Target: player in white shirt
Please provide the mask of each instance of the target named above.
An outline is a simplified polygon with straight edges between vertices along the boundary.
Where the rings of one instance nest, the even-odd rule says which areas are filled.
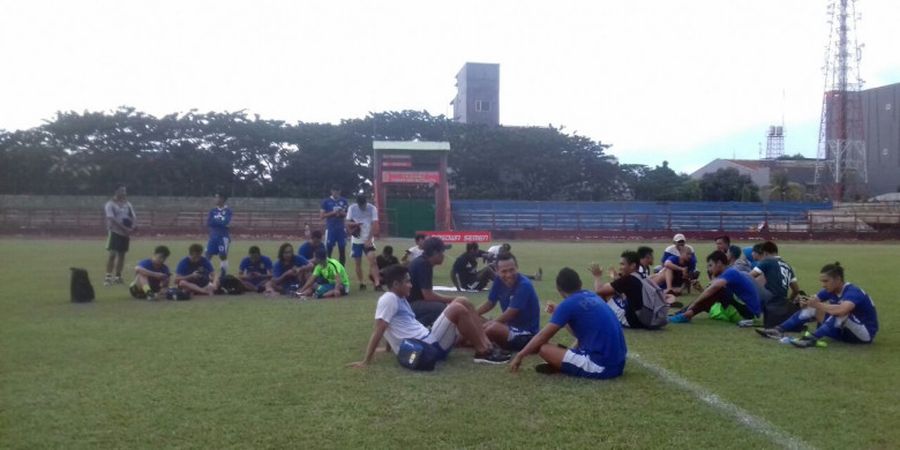
[[[367,198],[363,195],[358,195],[355,204],[349,206],[346,218],[351,236],[351,256],[355,265],[355,271],[360,284],[360,290],[365,290],[366,286],[362,268],[362,259],[363,255],[368,262],[370,276],[376,286],[381,285],[379,272],[376,262],[376,257],[374,241],[375,237],[378,233],[378,212],[375,206],[367,203]]]
[[[416,234],[415,239],[415,245],[409,248],[401,259],[401,263],[405,265],[409,265],[409,263],[423,254],[422,244],[427,237],[425,234]]]

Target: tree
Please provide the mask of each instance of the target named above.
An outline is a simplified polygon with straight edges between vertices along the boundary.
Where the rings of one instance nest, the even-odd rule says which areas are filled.
[[[784,171],[777,171],[771,175],[770,182],[768,189],[768,195],[770,200],[785,201],[802,201],[805,195],[805,189],[801,184],[790,181],[788,174]]]
[[[668,161],[663,161],[662,166],[657,166],[652,169],[643,165],[624,165],[623,167],[628,184],[631,188],[634,200],[647,201],[690,201],[699,199],[699,191],[696,182],[685,174],[678,174],[668,167]]]
[[[759,189],[748,175],[743,175],[737,169],[731,168],[722,168],[713,173],[708,173],[703,176],[699,183],[699,187],[702,201],[733,201],[750,202],[759,201]]]

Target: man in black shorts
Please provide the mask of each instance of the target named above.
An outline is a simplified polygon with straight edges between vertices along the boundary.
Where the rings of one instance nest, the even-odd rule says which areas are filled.
[[[484,252],[479,249],[478,243],[471,242],[467,244],[466,252],[459,256],[454,263],[451,272],[451,280],[458,291],[467,290],[481,291],[494,278],[495,274],[494,270],[489,265],[478,271],[478,258],[483,256]]]
[[[647,277],[639,272],[640,262],[639,253],[628,250],[621,254],[618,276],[608,283],[603,284],[600,278],[602,271],[592,269],[594,276],[594,288],[597,294],[606,300],[608,306],[612,309],[622,326],[630,328],[648,328],[637,318],[637,312],[643,308],[644,301],[643,294],[643,283],[638,277],[643,278]],[[668,293],[665,297],[666,303],[674,303],[674,296]]]
[[[422,242],[423,254],[415,259],[410,263],[409,270],[412,286],[408,300],[417,320],[427,327],[431,326],[449,303],[453,302],[456,297],[450,297],[438,294],[433,289],[433,271],[434,267],[442,264],[444,260],[444,252],[451,247],[446,245],[441,239],[436,237],[429,237]]]

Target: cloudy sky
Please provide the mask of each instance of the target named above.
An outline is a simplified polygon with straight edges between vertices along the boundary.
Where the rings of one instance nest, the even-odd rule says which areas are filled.
[[[622,162],[656,164],[665,159],[678,170],[690,171],[717,157],[757,157],[768,124],[786,123],[786,152],[815,156],[824,77],[822,71],[828,34],[827,0],[734,0],[452,1],[190,1],[0,0],[0,130],[35,127],[59,110],[107,110],[126,104],[156,115],[195,109],[202,111],[246,109],[267,118],[311,122],[334,122],[374,111],[414,109],[450,115],[456,71],[467,61],[501,64],[500,119],[506,125],[555,125],[614,145],[611,150]],[[897,49],[900,2],[893,0],[859,0],[859,41],[865,44],[860,72],[868,87],[900,82],[900,53]]]

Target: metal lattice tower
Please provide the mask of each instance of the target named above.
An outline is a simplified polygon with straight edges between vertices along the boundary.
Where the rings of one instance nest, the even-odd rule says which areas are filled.
[[[772,160],[784,156],[784,129],[783,125],[774,125],[769,127],[767,134],[765,159]]]
[[[828,7],[830,34],[826,49],[825,76],[825,89],[822,106],[815,183],[827,197],[836,202],[864,195],[867,181],[866,156],[860,91],[863,84],[859,70],[862,46],[857,43],[856,36],[857,22],[860,18],[856,11],[856,0],[830,0]]]

